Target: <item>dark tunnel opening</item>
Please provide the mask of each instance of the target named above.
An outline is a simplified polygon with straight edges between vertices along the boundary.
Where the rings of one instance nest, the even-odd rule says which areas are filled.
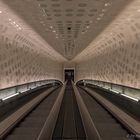
[[[64,70],[65,76],[65,81],[70,80],[74,81],[74,69],[66,69]]]

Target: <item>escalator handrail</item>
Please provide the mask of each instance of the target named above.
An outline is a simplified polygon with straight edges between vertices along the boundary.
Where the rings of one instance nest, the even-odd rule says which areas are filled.
[[[85,104],[84,103],[84,102],[77,88],[74,84],[75,83],[72,83],[73,87],[77,102],[78,106],[80,112],[84,127],[86,134],[87,140],[101,140],[101,137],[98,131],[95,126],[94,122],[93,122],[91,117]]]
[[[51,140],[52,138],[53,133],[56,123],[60,109],[62,101],[64,95],[65,89],[67,83],[66,81],[61,89],[61,91],[60,91],[58,96],[50,112],[48,118],[47,116],[47,120],[46,120],[42,129],[37,139],[38,140],[42,140],[46,139],[47,140]]]

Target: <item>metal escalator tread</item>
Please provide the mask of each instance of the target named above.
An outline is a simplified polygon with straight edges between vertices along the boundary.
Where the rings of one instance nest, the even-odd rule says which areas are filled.
[[[45,99],[31,112],[16,126],[13,130],[5,139],[6,140],[20,140],[18,139],[23,140],[23,139],[30,140],[36,140],[45,122],[45,120],[46,120],[53,105],[58,95],[60,89],[58,89],[51,94]],[[40,117],[39,115],[40,113]],[[42,114],[44,115],[41,115]]]
[[[85,136],[86,138],[84,131],[85,130],[80,128],[83,128],[82,120],[78,118],[82,117],[80,115],[80,111],[79,113],[78,107],[76,103],[75,101],[75,104],[77,107],[75,107],[75,112],[76,116],[75,117],[75,122],[77,129],[76,131],[77,133],[78,140],[85,140],[86,139]]]
[[[112,137],[113,138],[108,137],[104,137],[103,140],[135,140],[133,138],[129,138],[129,139],[126,137],[116,137],[118,138]]]
[[[30,135],[30,138],[29,135],[21,135],[23,136],[19,135],[11,135],[9,136],[8,136],[7,140],[36,140],[36,135]]]
[[[71,91],[70,91],[66,89],[67,96],[65,96],[65,99],[66,105],[64,119],[63,134],[63,138],[73,138],[71,137],[75,138],[77,137],[76,134],[76,130],[74,118],[73,107],[73,102],[72,104],[73,100],[72,102],[73,98],[72,100],[72,95]]]
[[[64,119],[64,111],[65,107],[64,104],[64,100],[63,98],[60,111],[58,117],[56,125],[53,136],[53,140],[56,140],[54,139],[59,140],[60,139],[61,140],[61,138],[63,131],[63,127],[62,127],[64,122],[63,117]]]
[[[40,130],[40,127],[35,128],[37,127],[32,128],[34,127],[17,127],[13,132],[12,134],[16,135],[16,134],[20,135],[18,134],[23,135],[30,135],[34,134],[38,135]]]
[[[83,90],[79,88],[80,94],[82,97],[84,102],[87,107],[88,110],[95,125],[100,135],[102,140],[133,140],[133,138],[127,137],[128,133],[120,124],[120,122],[119,124],[110,113],[97,102],[94,98],[89,95]]]
[[[64,97],[61,106],[58,118],[54,132],[53,136],[53,140],[66,140],[85,140],[86,138],[86,137],[80,115],[76,101],[76,99],[74,97],[74,92],[71,83],[68,82],[66,87]]]

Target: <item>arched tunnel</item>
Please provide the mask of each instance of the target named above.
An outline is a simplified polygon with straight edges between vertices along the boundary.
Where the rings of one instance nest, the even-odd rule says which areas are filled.
[[[0,139],[4,140],[80,140],[140,140],[140,0],[10,0],[0,0]]]

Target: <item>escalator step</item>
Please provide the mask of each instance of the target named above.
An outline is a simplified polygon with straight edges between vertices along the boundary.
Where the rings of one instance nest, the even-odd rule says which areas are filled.
[[[127,138],[127,136],[125,137],[103,137],[103,139],[101,140],[135,140],[132,138]]]
[[[6,140],[34,140],[38,137],[35,135],[30,135],[30,138],[29,135],[9,135]]]
[[[13,134],[19,134],[23,135],[27,134],[28,135],[39,134],[40,130],[40,128],[36,127],[37,128],[33,127],[35,128],[29,127],[17,127],[13,132]]]
[[[39,123],[41,122],[33,122],[35,123],[31,122],[26,122],[28,123],[25,122],[23,123],[22,123],[18,126],[21,127],[39,127],[43,125],[44,123],[45,122]]]

